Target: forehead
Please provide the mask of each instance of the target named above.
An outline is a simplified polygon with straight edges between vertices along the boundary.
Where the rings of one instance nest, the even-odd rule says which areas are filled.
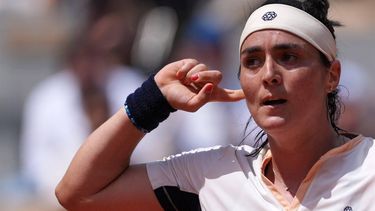
[[[241,48],[241,52],[245,49],[253,47],[271,48],[275,46],[276,45],[288,45],[297,47],[302,49],[311,50],[315,48],[309,43],[303,39],[295,35],[285,31],[279,30],[268,29],[266,30],[257,31],[249,35],[245,40]]]

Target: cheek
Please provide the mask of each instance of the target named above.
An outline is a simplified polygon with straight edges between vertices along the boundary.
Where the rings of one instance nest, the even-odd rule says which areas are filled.
[[[324,80],[320,77],[322,76],[312,73],[314,74],[307,74],[303,76],[291,77],[289,82],[285,82],[286,89],[288,93],[294,95],[291,97],[295,99],[299,102],[305,106],[302,107],[320,104],[324,104],[324,100],[326,95],[325,90]]]
[[[248,108],[250,109],[252,104],[253,106],[255,103],[256,98],[258,90],[259,90],[259,84],[258,86],[259,81],[253,76],[249,76],[245,74],[241,74],[240,79],[240,83],[245,95],[246,100]]]

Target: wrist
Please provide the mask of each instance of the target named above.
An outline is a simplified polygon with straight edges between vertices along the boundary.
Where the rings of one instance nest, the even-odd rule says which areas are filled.
[[[128,96],[124,105],[125,111],[129,118],[136,127],[143,132],[146,133],[150,132],[158,126],[160,122],[164,121],[169,115],[172,112],[176,111],[168,102],[161,92],[156,83],[153,74],[142,84],[142,86],[135,90],[136,91]]]

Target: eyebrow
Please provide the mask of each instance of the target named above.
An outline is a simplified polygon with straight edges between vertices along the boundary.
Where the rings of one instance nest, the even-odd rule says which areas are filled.
[[[246,48],[242,51],[241,51],[240,55],[247,54],[249,54],[262,51],[262,48],[259,46],[255,46],[247,48]]]
[[[293,43],[281,43],[283,44],[278,44],[272,47],[272,50],[284,50],[293,49],[297,49],[301,48],[301,46],[297,44]],[[246,48],[242,51],[241,51],[240,55],[247,54],[249,54],[259,52],[263,50],[263,48],[259,46],[254,46],[252,47]]]
[[[297,44],[293,43],[284,43],[282,44],[278,44],[272,47],[272,49],[277,50],[282,50],[297,49],[301,48],[301,46]]]

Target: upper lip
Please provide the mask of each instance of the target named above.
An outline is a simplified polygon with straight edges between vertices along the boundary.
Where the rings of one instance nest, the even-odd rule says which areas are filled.
[[[284,103],[287,101],[285,98],[272,96],[268,96],[266,97],[261,101],[261,105],[270,105]]]

